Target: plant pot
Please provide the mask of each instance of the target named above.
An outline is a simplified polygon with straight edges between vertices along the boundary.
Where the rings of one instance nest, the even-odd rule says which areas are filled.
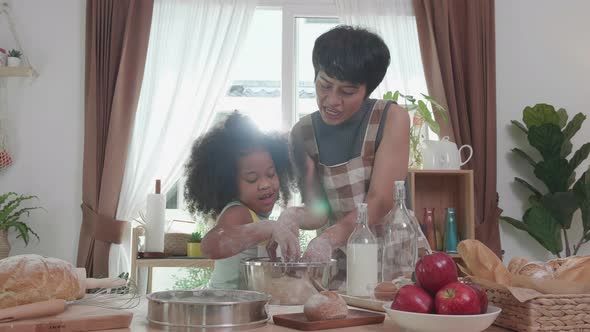
[[[201,247],[201,243],[198,243],[191,242],[187,243],[187,256],[192,257],[202,257]]]
[[[9,256],[10,248],[10,244],[8,240],[8,235],[7,231],[3,230],[0,230],[0,259],[3,259],[8,257]]]
[[[10,67],[15,67],[20,66],[21,62],[21,59],[17,57],[8,57],[7,60],[7,65]]]

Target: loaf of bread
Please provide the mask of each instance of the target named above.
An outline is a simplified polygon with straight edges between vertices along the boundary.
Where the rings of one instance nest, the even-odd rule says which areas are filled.
[[[308,299],[304,305],[304,314],[309,321],[313,321],[337,319],[341,319],[346,317],[348,313],[347,305],[340,295],[331,291],[323,291],[313,295]]]
[[[0,308],[4,308],[52,299],[74,300],[80,298],[84,295],[85,289],[84,283],[85,273],[84,269],[77,269],[71,264],[59,259],[30,254],[10,257],[0,260]]]
[[[553,279],[553,270],[551,266],[545,263],[539,262],[541,263],[535,262],[529,262],[522,266],[517,270],[513,273],[520,275],[530,277],[536,279]]]
[[[563,280],[585,284],[590,284],[590,256],[572,256],[565,259],[561,265],[557,269],[554,273],[555,279]]]
[[[510,261],[508,265],[508,271],[512,273],[516,273],[523,266],[529,262],[527,258],[516,256],[510,260]]]

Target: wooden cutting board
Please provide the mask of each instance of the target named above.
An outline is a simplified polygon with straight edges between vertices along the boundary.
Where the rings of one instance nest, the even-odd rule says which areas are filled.
[[[68,332],[89,331],[104,330],[129,327],[134,314],[124,310],[118,310],[79,305],[69,305],[63,313],[56,315],[6,323],[0,323],[0,332]]]
[[[318,321],[308,321],[303,313],[284,314],[274,315],[273,320],[274,324],[294,329],[306,331],[312,331],[347,327],[382,323],[385,319],[385,315],[378,313],[371,312],[352,309],[349,309],[347,317],[343,319],[339,319]]]

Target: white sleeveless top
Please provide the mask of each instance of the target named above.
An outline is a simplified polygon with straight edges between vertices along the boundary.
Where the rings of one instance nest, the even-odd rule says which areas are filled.
[[[266,249],[267,240],[255,246],[248,248],[237,254],[228,258],[215,260],[214,265],[214,269],[212,273],[211,278],[208,284],[208,288],[223,289],[237,289],[239,286],[240,262],[242,259],[246,259],[260,257],[264,257],[268,256]],[[218,220],[228,208],[238,205],[245,206],[240,202],[235,201],[227,204],[219,215]],[[255,223],[261,220],[261,216],[258,215],[253,211],[249,209],[254,224]]]

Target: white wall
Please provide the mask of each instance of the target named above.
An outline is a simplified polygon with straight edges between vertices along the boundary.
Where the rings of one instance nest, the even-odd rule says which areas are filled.
[[[509,126],[511,119],[521,120],[524,107],[540,103],[551,103],[557,108],[565,108],[571,117],[580,111],[589,117],[573,141],[575,151],[582,143],[590,141],[590,34],[590,21],[586,18],[590,8],[590,1],[584,0],[556,1],[552,0],[496,0],[497,93],[498,179],[498,190],[500,197],[500,207],[504,209],[504,214],[521,220],[528,192],[513,183],[514,175],[531,174],[527,179],[534,179],[531,170],[509,152],[512,147],[523,145],[526,140]],[[514,256],[521,255],[540,260],[549,257],[544,249],[526,233],[501,222],[502,240],[503,247],[506,252],[505,263]],[[580,227],[576,227],[568,234],[577,241],[581,235]],[[578,176],[589,166],[587,162],[578,169]],[[590,243],[582,252],[590,255]],[[580,225],[579,215],[573,224]]]
[[[39,203],[46,211],[32,212],[31,225],[39,234],[41,241],[34,240],[27,248],[20,239],[10,238],[13,248],[10,254],[37,253],[75,262],[81,215],[81,198],[83,139],[84,34],[85,24],[85,1],[67,0],[40,1],[35,0],[12,0],[11,6],[23,47],[29,58],[40,74],[37,79],[7,78],[7,109],[0,103],[8,115],[9,148],[15,160],[14,164],[4,171],[0,171],[0,192],[14,191],[39,196]],[[9,32],[6,17],[0,15],[0,48],[14,48],[15,44]]]

